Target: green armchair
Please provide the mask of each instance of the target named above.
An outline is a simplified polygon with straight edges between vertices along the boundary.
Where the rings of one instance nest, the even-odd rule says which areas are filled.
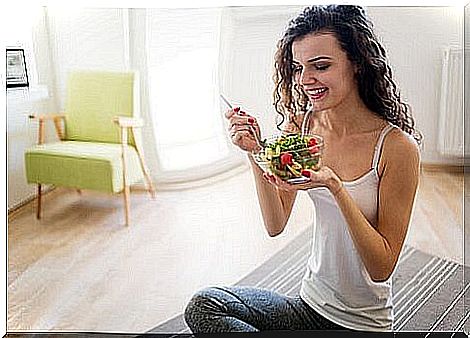
[[[125,224],[129,226],[130,216],[130,186],[140,181],[144,180],[153,199],[155,192],[143,155],[140,128],[145,124],[138,115],[139,111],[138,80],[135,73],[98,72],[72,72],[68,78],[66,108],[63,114],[30,115],[30,118],[39,121],[38,144],[25,151],[25,164],[27,183],[37,184],[37,218],[41,218],[41,205],[42,185],[46,184],[74,188],[78,190],[87,189],[113,193],[123,193],[125,210]],[[53,121],[59,142],[44,143],[45,134],[44,129],[46,121]]]

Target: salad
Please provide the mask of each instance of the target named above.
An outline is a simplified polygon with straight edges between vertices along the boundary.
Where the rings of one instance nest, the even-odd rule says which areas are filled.
[[[270,140],[264,140],[264,148],[255,157],[256,161],[266,170],[270,171],[284,180],[302,177],[301,171],[305,169],[316,170],[320,169],[321,149],[323,145],[322,138],[316,135],[287,134]]]

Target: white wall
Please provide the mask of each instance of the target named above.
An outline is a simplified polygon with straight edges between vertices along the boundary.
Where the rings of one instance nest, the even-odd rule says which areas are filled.
[[[37,142],[38,126],[37,122],[31,121],[28,116],[34,113],[41,114],[55,111],[55,105],[48,89],[53,82],[49,67],[49,52],[46,26],[41,8],[31,8],[27,10],[13,10],[8,13],[7,20],[14,22],[24,22],[22,29],[9,32],[7,46],[24,47],[30,85],[29,89],[20,88],[8,89],[6,93],[7,122],[7,168],[8,210],[20,204],[35,195],[35,185],[27,185],[24,164],[24,151]],[[46,140],[55,140],[55,133],[52,126],[46,126]],[[40,60],[36,59],[35,55],[41,55]]]
[[[38,127],[37,123],[29,120],[28,115],[35,113],[44,113],[50,110],[48,97],[46,89],[37,87],[29,90],[21,89],[14,89],[7,92],[7,153],[7,178],[8,200],[8,209],[20,204],[27,199],[34,195],[36,186],[27,184],[24,166],[24,151],[37,142]],[[54,133],[50,125],[47,129],[46,138],[50,140],[54,138]]]
[[[62,7],[48,9],[47,14],[52,65],[56,81],[54,91],[56,95],[59,110],[65,108],[66,81],[70,71],[83,69],[88,70],[94,70],[124,71],[129,69],[129,45],[128,16],[127,9],[101,8],[92,8],[84,9],[74,8],[69,11]]]
[[[221,76],[221,89],[231,100],[256,117],[262,127],[263,138],[277,132],[276,125],[278,114],[274,111],[272,95],[274,87],[272,78],[274,67],[274,56],[277,42],[282,36],[283,30],[288,20],[296,14],[303,7],[295,6],[274,6],[272,7],[245,7],[231,8],[226,11],[224,19],[226,23],[222,26],[223,49],[223,63],[220,67],[223,72]]]
[[[442,156],[437,151],[441,77],[441,62],[444,49],[450,46],[463,47],[463,10],[450,7],[375,7],[369,9],[369,13],[376,26],[378,32],[387,48],[395,75],[402,90],[403,97],[411,104],[417,126],[424,135],[424,150],[422,154],[422,161],[426,163],[460,163],[456,158]],[[454,112],[458,114],[463,112]]]
[[[224,23],[222,27],[222,56],[220,68],[222,72],[221,77],[221,91],[236,104],[241,106],[246,111],[257,117],[265,137],[277,132],[276,125],[277,115],[272,104],[272,94],[274,87],[272,79],[274,54],[276,50],[277,41],[281,38],[283,30],[288,19],[298,11],[299,7],[270,7],[258,8],[246,7],[230,8],[224,12]]]

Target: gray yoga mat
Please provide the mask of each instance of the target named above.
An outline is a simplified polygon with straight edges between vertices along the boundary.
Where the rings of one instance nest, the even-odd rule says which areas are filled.
[[[409,246],[405,246],[393,278],[393,301],[395,305],[395,316],[394,331],[463,331],[468,333],[470,328],[470,312],[465,307],[464,300],[469,299],[470,275],[470,268],[462,265],[427,254]],[[270,289],[288,295],[295,295],[299,293],[301,279],[306,265],[311,243],[310,229],[300,234],[272,257],[239,281],[235,285],[255,286]],[[185,323],[181,313],[149,331],[151,333],[172,333],[185,334],[190,332]]]

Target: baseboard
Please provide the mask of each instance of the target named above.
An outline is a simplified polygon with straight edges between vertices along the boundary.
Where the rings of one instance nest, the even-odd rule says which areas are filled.
[[[453,164],[442,164],[426,163],[422,163],[421,166],[422,170],[430,172],[443,172],[462,173],[470,168],[463,166],[465,165]]]
[[[11,216],[22,208],[29,204],[34,202],[37,198],[37,193],[34,193],[18,203],[17,203],[9,208],[8,207],[7,216],[9,217]],[[49,186],[44,188],[42,192],[43,196],[51,192],[57,188],[54,186]]]

